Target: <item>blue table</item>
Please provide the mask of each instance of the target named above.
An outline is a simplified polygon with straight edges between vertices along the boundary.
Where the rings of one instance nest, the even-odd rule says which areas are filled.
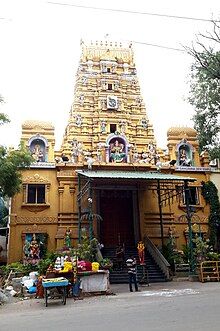
[[[42,283],[44,290],[44,296],[45,304],[46,308],[48,306],[49,290],[56,289],[57,291],[56,297],[61,297],[63,305],[67,304],[66,303],[67,291],[67,286],[69,285],[69,281],[65,278],[63,277],[59,277],[61,278],[51,278],[43,279]]]

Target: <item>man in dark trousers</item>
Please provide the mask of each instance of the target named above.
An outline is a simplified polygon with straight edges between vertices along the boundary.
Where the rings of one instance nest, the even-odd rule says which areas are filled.
[[[136,263],[136,259],[134,257],[130,256],[126,261],[126,265],[128,270],[129,282],[129,286],[130,292],[133,292],[132,285],[132,283],[134,283],[135,289],[135,291],[138,291],[137,280],[137,276]]]

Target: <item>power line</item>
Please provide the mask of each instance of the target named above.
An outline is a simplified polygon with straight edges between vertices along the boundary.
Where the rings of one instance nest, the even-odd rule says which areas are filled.
[[[127,10],[121,9],[107,8],[90,6],[80,5],[64,3],[57,2],[47,1],[48,4],[58,5],[75,7],[78,8],[90,9],[95,10],[107,11],[123,13],[134,14],[145,15],[163,17],[177,19],[187,20],[200,21],[207,22],[211,22],[214,20],[209,19],[192,17],[182,16],[173,15],[163,14],[154,13],[138,11]],[[215,20],[215,22],[220,22],[219,20]]]
[[[185,52],[185,50],[183,49],[170,47],[161,45],[155,44],[144,42],[136,41],[132,41],[136,44],[138,44],[150,46],[161,48],[171,50],[182,52]]]
[[[122,42],[126,42],[143,45],[156,47],[169,50],[181,52],[186,52],[186,50],[184,49],[171,47],[163,45],[156,44],[144,42],[133,40],[122,40]]]

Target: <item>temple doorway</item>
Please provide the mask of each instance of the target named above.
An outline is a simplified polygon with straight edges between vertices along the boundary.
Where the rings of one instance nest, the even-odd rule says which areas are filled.
[[[115,247],[120,244],[124,244],[127,248],[135,245],[134,225],[133,208],[133,200],[132,191],[122,190],[102,190],[100,193],[100,214],[103,220],[100,223],[100,240],[106,248],[111,247]]]

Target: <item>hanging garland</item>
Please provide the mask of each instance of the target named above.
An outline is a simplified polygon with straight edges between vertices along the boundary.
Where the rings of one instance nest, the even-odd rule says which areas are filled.
[[[202,194],[205,200],[210,206],[209,224],[210,232],[210,241],[213,246],[215,246],[217,233],[217,228],[220,227],[220,204],[219,200],[217,187],[215,185],[212,181],[207,181],[209,182],[202,182]]]

